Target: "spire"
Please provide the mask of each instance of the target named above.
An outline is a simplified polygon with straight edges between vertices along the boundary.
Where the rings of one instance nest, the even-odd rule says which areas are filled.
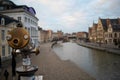
[[[93,19],[93,23],[94,25],[94,21]]]
[[[102,17],[97,18],[100,20],[101,18]]]

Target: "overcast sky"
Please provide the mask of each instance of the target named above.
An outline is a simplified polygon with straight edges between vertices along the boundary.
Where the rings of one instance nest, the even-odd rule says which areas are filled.
[[[61,30],[66,33],[67,32],[75,32],[84,31],[88,31],[88,26],[89,28],[92,24],[94,22],[92,21],[97,22],[99,17],[102,18],[116,18],[120,17],[120,0],[10,0],[13,1],[15,4],[20,5],[26,5],[35,9],[37,14],[35,15],[38,17],[39,21],[39,26],[40,26],[44,29],[50,29],[54,31]]]

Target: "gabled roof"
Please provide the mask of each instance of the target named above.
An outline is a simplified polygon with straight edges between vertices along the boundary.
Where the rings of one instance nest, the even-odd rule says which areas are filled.
[[[116,24],[118,25],[112,25],[113,32],[120,32],[120,24]]]
[[[99,24],[94,23],[93,26],[97,26]]]
[[[93,25],[92,29],[97,29],[98,24],[97,23],[93,23]]]
[[[114,25],[115,25],[119,24],[119,20],[118,19],[120,18],[115,18],[117,19],[100,19],[102,24],[105,31],[107,31],[109,24]]]
[[[5,21],[5,25],[7,25],[13,22],[14,22],[18,23],[19,21],[12,18],[8,16],[0,14],[0,26],[1,24],[1,20],[3,17]]]
[[[110,19],[110,22],[113,26],[115,24],[119,24],[119,23],[118,19]]]
[[[102,24],[105,31],[107,31],[107,21],[106,20],[108,19],[100,19]]]
[[[12,1],[8,0],[0,0],[0,5],[9,5],[16,6]]]
[[[14,9],[21,8],[22,8],[26,10],[32,14],[35,15],[36,13],[35,9],[33,7],[29,7],[25,5],[19,5],[13,8],[16,8]]]
[[[0,0],[0,7],[4,8],[0,10],[1,11],[5,10],[18,9],[20,8],[24,9],[33,15],[37,14],[36,13],[35,9],[33,7],[29,7],[25,5],[17,5],[12,2],[13,1],[7,0]]]

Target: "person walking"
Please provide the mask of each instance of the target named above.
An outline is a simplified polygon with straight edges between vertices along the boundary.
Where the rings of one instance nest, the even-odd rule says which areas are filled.
[[[4,73],[5,80],[8,80],[9,74],[7,70],[5,70]]]
[[[0,69],[2,66],[1,55],[0,56]]]

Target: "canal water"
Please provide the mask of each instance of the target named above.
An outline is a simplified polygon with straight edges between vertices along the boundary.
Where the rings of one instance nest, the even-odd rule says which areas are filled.
[[[90,75],[95,78],[97,79],[95,80],[120,80],[120,55],[117,55],[101,51],[97,50],[84,47],[81,46],[76,44],[77,43],[68,42],[66,43],[60,43],[54,46],[53,50],[54,50],[59,57],[63,60],[69,60],[76,64],[78,66]]]

